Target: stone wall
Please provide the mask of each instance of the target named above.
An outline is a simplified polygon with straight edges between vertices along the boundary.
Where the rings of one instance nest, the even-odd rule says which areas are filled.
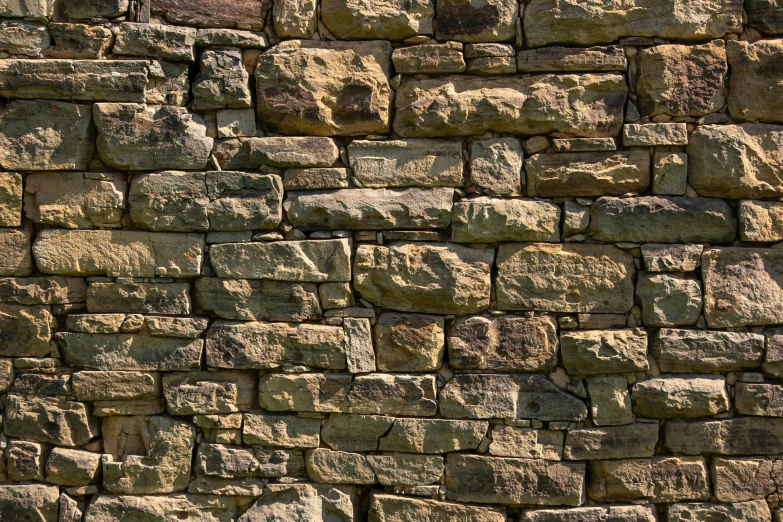
[[[783,117],[783,0],[372,0],[0,0],[0,519],[4,522],[656,522],[780,522],[783,481]]]

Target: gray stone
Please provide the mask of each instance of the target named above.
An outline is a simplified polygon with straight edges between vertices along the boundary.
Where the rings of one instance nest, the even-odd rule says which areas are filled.
[[[636,288],[636,297],[642,308],[642,321],[647,326],[667,326],[690,325],[695,324],[701,315],[702,307],[702,298],[701,285],[698,280],[675,274],[666,274],[650,272],[640,272]]]
[[[195,53],[196,29],[187,27],[179,27],[170,25],[141,23],[131,23],[125,22],[120,25],[112,52],[117,55],[152,57],[179,62],[195,62]]]
[[[196,280],[194,287],[194,306],[197,314],[213,314],[224,319],[247,320],[288,321],[300,322],[321,317],[321,309],[319,305],[317,285],[310,283],[293,283],[277,281],[253,280],[229,280],[210,277],[203,277]]]
[[[774,455],[783,453],[783,419],[775,418],[741,417],[722,420],[679,422],[670,421],[665,424],[665,445],[668,450],[689,455],[707,454],[728,455],[756,454],[760,448],[764,448],[764,454]]]
[[[572,71],[582,72],[593,71],[617,71],[624,72],[627,68],[627,60],[622,47],[617,44],[604,47],[574,48],[558,46],[524,50],[517,53],[516,58],[518,69],[521,73]]]
[[[727,393],[725,379],[721,376],[690,376],[686,377],[672,376],[660,376],[637,382],[631,389],[631,399],[633,403],[633,410],[638,416],[653,418],[693,418],[709,416],[728,411],[730,401]]]
[[[516,196],[522,193],[523,180],[521,175],[524,157],[523,149],[518,139],[508,137],[472,141],[469,166],[471,183],[493,195],[504,196]]]
[[[349,164],[353,171],[354,178],[364,187],[373,188],[418,186],[422,187],[459,186],[463,183],[463,168],[462,145],[459,141],[442,140],[409,139],[405,140],[375,141],[354,140],[347,148],[349,156]]]
[[[764,336],[752,333],[707,331],[661,328],[651,342],[651,352],[663,372],[726,372],[759,367],[764,353]]]
[[[584,428],[568,429],[566,436],[563,456],[564,460],[594,460],[628,458],[653,457],[658,439],[658,424],[634,424],[623,426],[596,428]]]
[[[4,420],[4,431],[6,435],[64,446],[76,446],[84,444],[100,434],[99,422],[91,414],[86,404],[61,398],[38,397],[8,394]]]
[[[561,212],[558,206],[550,202],[531,200],[480,197],[471,199],[464,199],[454,204],[452,215],[452,241],[457,242],[491,243],[505,241],[539,241],[556,242],[560,240],[559,225]]]

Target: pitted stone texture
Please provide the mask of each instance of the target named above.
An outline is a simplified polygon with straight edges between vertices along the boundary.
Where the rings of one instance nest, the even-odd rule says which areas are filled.
[[[729,112],[734,120],[743,121],[783,122],[783,102],[771,93],[783,86],[783,74],[778,65],[783,58],[783,42],[779,40],[763,40],[754,43],[737,41],[728,44],[727,50],[732,71],[730,84],[731,92],[729,99]]]
[[[506,241],[538,241],[557,242],[560,238],[559,227],[561,211],[558,206],[549,202],[529,200],[480,197],[472,199],[464,199],[454,204],[452,216],[452,241],[460,243],[470,242],[475,243],[490,243]]]
[[[765,337],[760,334],[735,332],[687,330],[662,328],[657,332],[651,344],[651,352],[656,359],[661,370],[665,372],[721,372],[736,371],[758,367],[764,355]]]
[[[435,0],[415,0],[411,2],[400,0],[386,0],[370,2],[366,0],[324,0],[321,5],[322,20],[327,29],[340,40],[363,40],[367,39],[402,40],[420,34],[432,34],[433,17],[435,13]]]
[[[500,245],[497,258],[498,275],[496,279],[498,308],[509,310],[534,310],[560,312],[624,313],[631,308],[633,299],[633,284],[631,280],[635,270],[632,256],[612,246],[607,245],[519,244],[512,243]]]
[[[388,132],[390,120],[391,90],[388,82],[391,48],[389,42],[379,41],[365,43],[288,41],[261,55],[256,71],[257,113],[262,122],[272,130],[285,134],[300,134],[321,136],[344,135],[362,135]]]
[[[397,134],[406,137],[459,136],[496,132],[524,135],[545,134],[552,132],[565,132],[584,137],[614,136],[619,133],[622,122],[622,108],[628,91],[621,75],[541,75],[487,80],[468,77],[456,77],[445,79],[408,80],[396,92],[394,129]]]
[[[436,36],[438,40],[456,40],[466,42],[495,42],[513,40],[516,34],[516,20],[518,12],[518,6],[514,0],[489,0],[485,2],[477,2],[473,0],[436,0],[437,15],[436,20]]]
[[[417,243],[404,243],[387,247],[381,246],[361,245],[357,251],[354,263],[354,288],[366,299],[376,305],[401,311],[416,311],[426,313],[477,313],[489,307],[490,289],[490,270],[494,257],[494,251],[490,249],[474,249],[456,245]]]
[[[406,140],[374,141],[354,140],[348,147],[349,161],[354,177],[363,187],[372,188],[417,186],[424,187],[449,186],[460,186],[463,181],[463,169],[462,146],[459,141],[443,140],[408,139]]]
[[[381,494],[372,495],[368,522],[404,522],[410,520],[427,520],[433,522],[448,522],[462,520],[474,522],[506,522],[505,509],[494,507],[483,507],[460,504],[456,503]]]

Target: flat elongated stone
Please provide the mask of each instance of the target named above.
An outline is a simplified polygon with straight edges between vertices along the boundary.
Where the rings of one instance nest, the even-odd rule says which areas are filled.
[[[282,520],[297,520],[301,522],[321,522],[326,514],[331,522],[357,522],[356,514],[358,501],[355,486],[338,486],[326,484],[270,484],[264,487],[264,494],[239,518],[237,522],[264,522],[275,519]]]
[[[361,186],[371,188],[418,186],[425,187],[448,186],[460,186],[463,181],[463,169],[462,146],[460,142],[448,140],[405,139],[407,140],[375,141],[354,140],[347,148],[349,156],[349,163],[353,171],[354,178],[360,182]]]
[[[331,42],[286,41],[260,56],[256,70],[257,114],[265,124],[279,133],[325,136],[340,135],[362,135],[387,132],[389,127],[391,89],[388,82],[391,48],[389,42],[381,41],[353,43]]]
[[[204,235],[190,234],[151,233],[137,231],[79,230],[62,230],[52,229],[40,232],[33,246],[33,253],[38,267],[42,272],[63,275],[95,275],[145,277],[191,277],[199,275],[204,248]]]
[[[0,486],[0,511],[6,514],[13,514],[14,519],[18,513],[20,521],[22,516],[32,521],[41,522],[58,522],[58,509],[59,489],[55,486],[39,484],[21,485],[12,484]]]
[[[388,432],[379,440],[378,449],[382,451],[390,451],[416,453],[446,453],[465,450],[475,450],[487,432],[488,423],[479,421],[450,420],[438,419],[396,419]]]
[[[744,124],[740,125],[710,125],[698,126],[691,136],[687,148],[689,161],[688,170],[688,182],[700,196],[722,197],[735,199],[777,197],[783,195],[783,175],[780,170],[783,165],[783,127],[769,124]]]
[[[91,414],[87,406],[83,403],[68,400],[63,398],[37,397],[9,394],[4,417],[4,431],[7,435],[64,446],[76,446],[81,445],[100,434],[99,423]]]
[[[403,522],[407,520],[428,520],[432,522],[446,522],[458,520],[469,520],[473,522],[506,522],[505,509],[496,507],[483,507],[460,504],[456,503],[381,494],[372,495],[368,521],[373,522]]]
[[[14,304],[0,304],[0,356],[9,357],[46,357],[50,355],[52,335],[57,326],[57,321],[50,312],[50,306],[26,306]]]
[[[730,83],[731,88],[728,103],[728,110],[733,119],[741,121],[783,122],[783,105],[778,97],[771,95],[771,91],[783,83],[783,74],[777,65],[783,58],[783,46],[779,40],[764,40],[753,43],[737,41],[727,45],[727,51],[732,73]]]
[[[755,368],[760,364],[764,353],[764,335],[751,333],[674,329],[661,328],[653,339],[651,346],[651,353],[656,359],[661,370],[665,372],[724,372]]]
[[[550,154],[538,154],[526,160],[525,165],[529,195],[542,197],[619,195],[631,192],[643,192],[650,184],[650,159],[647,151],[622,151],[620,152],[573,152]]]
[[[553,245],[540,243],[536,244],[504,244],[500,246],[497,258],[498,274],[496,278],[498,308],[508,310],[531,309],[556,312],[622,313],[631,309],[633,298],[633,285],[631,279],[634,269],[632,256],[612,246],[604,245]]]
[[[475,313],[485,309],[489,306],[490,270],[494,255],[492,249],[474,249],[453,245],[407,243],[388,247],[361,245],[357,252],[354,263],[354,288],[367,300],[377,305],[402,311],[415,311],[427,313]]]
[[[159,24],[129,23],[127,22],[120,25],[112,52],[118,55],[122,55],[152,57],[174,61],[195,62],[194,50],[197,31],[193,28]]]
[[[445,483],[448,489],[448,498],[466,502],[578,506],[583,502],[585,475],[585,463],[561,463],[535,459],[521,459],[452,454],[446,460],[446,478]]]
[[[533,0],[526,8],[523,22],[526,39],[531,48],[555,44],[588,45],[612,42],[622,37],[656,37],[679,40],[696,41],[722,37],[728,33],[740,33],[742,29],[742,2],[735,0],[722,0],[718,3],[702,0],[690,2],[687,9],[682,9],[680,5],[672,2],[649,5],[639,0],[634,0],[619,7],[605,1],[595,5],[586,5],[578,0],[559,2],[555,0]]]
[[[327,191],[289,191],[283,206],[292,225],[306,229],[384,230],[401,228],[416,229],[445,228],[450,224],[454,192],[453,188],[409,189],[347,189]]]
[[[653,418],[694,418],[714,415],[729,410],[729,400],[725,380],[722,376],[697,376],[693,377],[661,376],[637,382],[631,389],[631,398],[633,402],[633,410],[638,416]]]
[[[315,418],[307,418],[285,415],[259,414],[248,414],[243,415],[242,439],[245,444],[287,448],[308,448],[319,447],[319,433],[321,426],[320,420]]]
[[[647,355],[647,336],[645,331],[641,329],[593,330],[577,332],[563,332],[560,337],[560,344],[564,366],[571,374],[595,374],[643,371],[648,368]]]
[[[567,430],[563,456],[564,460],[589,460],[627,458],[652,457],[658,438],[658,423],[624,425],[623,426],[596,428],[579,428]]]
[[[321,317],[317,285],[310,283],[293,283],[278,281],[252,280],[229,280],[212,277],[203,277],[197,279],[194,285],[194,307],[198,314],[211,313],[223,319],[248,320],[290,321],[300,322]]]
[[[395,372],[400,371],[436,371],[440,369],[444,350],[444,321],[441,317],[416,314],[383,313],[378,319],[374,329],[374,334],[377,356],[377,368],[381,371]]]
[[[774,455],[783,453],[783,419],[776,418],[741,417],[723,420],[683,422],[667,422],[665,426],[665,440],[666,448],[673,452],[683,453],[687,455],[707,454],[732,455],[755,454],[759,448],[764,448],[764,454]]]
[[[754,384],[737,382],[735,386],[735,407],[738,413],[748,415],[753,415],[769,417],[783,417],[783,387],[775,384]]]
[[[322,137],[248,137],[220,141],[215,145],[213,154],[223,169],[251,169],[263,166],[304,168],[309,167],[330,167],[339,159],[339,151],[334,139]]]
[[[64,354],[66,362],[71,366],[110,371],[121,370],[156,371],[191,371],[199,369],[204,340],[198,339],[188,339],[155,337],[139,334],[97,334],[66,332],[60,332],[55,336]]]
[[[627,67],[627,61],[622,47],[617,45],[602,47],[578,48],[562,47],[549,47],[537,49],[529,49],[521,51],[516,55],[517,64],[519,72],[542,72],[575,71],[583,72],[588,71],[625,71]]]
[[[109,167],[120,170],[197,169],[203,169],[206,165],[214,140],[206,135],[207,125],[200,116],[184,108],[166,105],[157,106],[126,103],[100,103],[94,105],[93,111],[98,133],[97,147],[100,158]]]
[[[528,510],[523,512],[520,522],[657,522],[657,514],[653,506],[617,506],[597,507],[584,507],[568,509],[558,509]]]
[[[749,502],[730,504],[693,503],[685,504],[674,504],[668,508],[668,522],[683,522],[687,521],[704,522],[717,519],[729,522],[765,522],[771,520],[771,513],[766,501],[761,500]]]
[[[234,520],[237,512],[236,499],[232,497],[222,496],[179,494],[165,496],[107,495],[99,495],[94,498],[86,512],[85,520],[89,522],[131,522],[141,519],[146,519],[157,522],[175,522],[181,516],[196,518],[208,522],[230,522]]]
[[[217,276],[223,278],[280,280],[284,281],[311,282],[351,281],[351,268],[350,263],[351,251],[349,239],[334,239],[332,240],[312,240],[254,243],[231,243],[216,245],[210,248],[210,259],[211,265]]]
[[[0,113],[0,168],[12,170],[85,170],[95,147],[95,129],[92,123],[92,112],[90,106],[47,100],[19,100],[10,102]]]
[[[584,137],[614,136],[619,133],[622,122],[622,108],[627,92],[623,77],[616,75],[546,75],[488,80],[464,78],[411,80],[402,84],[396,93],[394,131],[404,137],[462,136],[494,132],[528,135],[565,132]]]
[[[92,283],[89,288],[87,299],[87,308],[90,313],[149,313],[179,315],[187,315],[191,313],[190,288],[189,283],[169,283],[165,284],[145,283]]]
[[[559,228],[560,216],[560,208],[555,204],[542,201],[480,197],[462,200],[454,204],[452,216],[452,241],[457,242],[474,242],[489,243],[505,241],[542,241],[557,242],[560,238]]]
[[[449,328],[448,335],[449,360],[452,367],[459,369],[497,370],[504,371],[538,371],[550,369],[557,364],[558,343],[555,319],[549,316],[526,318],[508,315],[494,318],[480,316],[457,319]]]
[[[589,232],[594,239],[604,242],[620,242],[689,243],[693,242],[724,243],[732,241],[736,237],[737,222],[732,209],[726,202],[718,199],[657,196],[646,196],[631,198],[601,198],[591,206],[591,218]]]
[[[433,0],[422,0],[411,4],[401,0],[385,0],[368,4],[360,0],[325,0],[321,6],[322,21],[328,30],[340,40],[369,39],[402,40],[420,34],[432,34],[432,23],[435,9]]]

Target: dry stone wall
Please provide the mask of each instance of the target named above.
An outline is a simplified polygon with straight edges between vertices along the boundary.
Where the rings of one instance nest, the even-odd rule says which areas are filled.
[[[4,522],[767,522],[783,520],[783,156],[783,1],[773,0],[0,0],[0,519]]]

